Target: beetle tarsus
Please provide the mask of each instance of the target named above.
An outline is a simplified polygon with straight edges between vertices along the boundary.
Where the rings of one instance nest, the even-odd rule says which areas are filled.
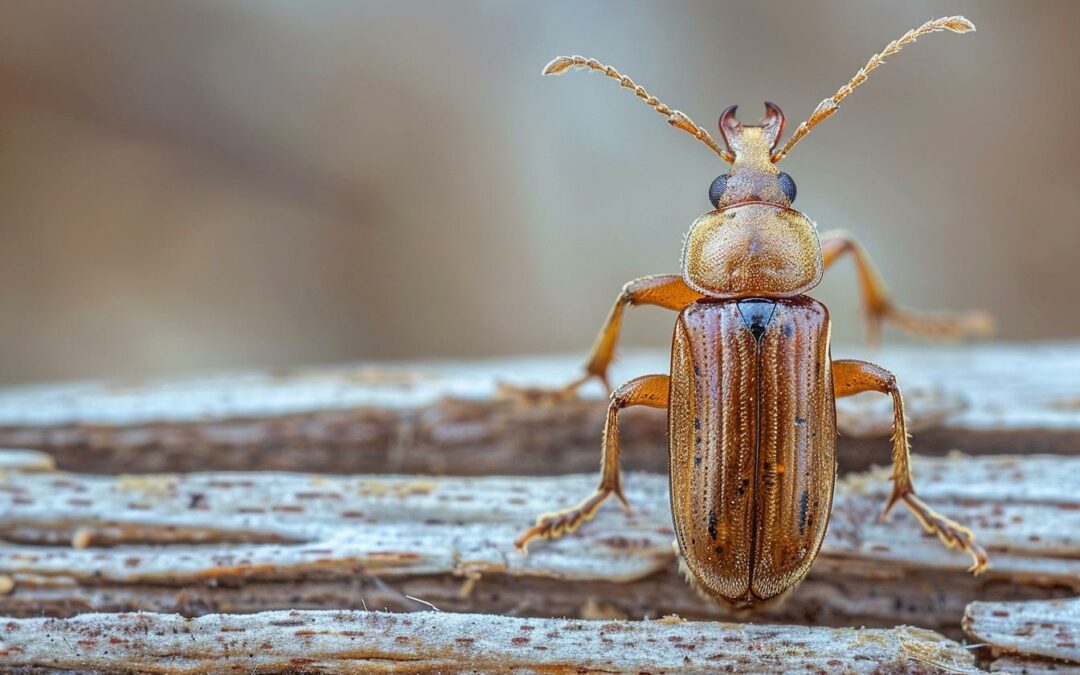
[[[942,543],[948,548],[956,548],[967,552],[973,558],[973,564],[967,570],[977,575],[986,571],[988,567],[988,556],[985,550],[975,542],[975,537],[970,529],[948,518],[937,513],[913,494],[907,494],[902,496],[903,501],[920,522],[926,531],[936,534]]]
[[[877,319],[879,323],[886,318],[909,333],[939,340],[956,340],[972,338],[982,338],[990,336],[994,330],[994,321],[987,312],[978,310],[959,312],[937,311],[918,311],[905,308],[889,303]]]
[[[537,538],[546,539],[557,539],[573,532],[585,522],[592,519],[601,504],[615,490],[607,489],[601,489],[574,507],[543,514],[537,518],[535,525],[524,532],[515,542],[515,546],[523,553],[527,553],[527,546],[530,541]],[[619,496],[625,506],[630,507],[621,493]]]
[[[510,400],[524,407],[557,405],[578,398],[578,389],[593,376],[587,375],[563,386],[554,388],[520,386],[501,381],[497,382],[497,393],[499,397]]]

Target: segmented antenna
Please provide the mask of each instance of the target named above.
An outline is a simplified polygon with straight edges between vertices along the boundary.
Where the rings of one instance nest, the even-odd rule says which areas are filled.
[[[891,42],[880,52],[871,57],[867,64],[856,73],[849,82],[838,90],[833,96],[822,101],[813,112],[809,119],[801,124],[794,132],[782,149],[772,155],[773,163],[782,160],[798,142],[809,133],[812,128],[837,111],[839,103],[857,87],[866,81],[870,72],[885,62],[885,58],[893,55],[920,37],[931,33],[946,30],[956,33],[963,33],[975,31],[975,25],[964,17],[959,15],[932,20],[915,29],[909,31],[899,38]]]
[[[628,77],[621,74],[615,68],[602,64],[594,59],[576,55],[574,56],[561,56],[554,59],[543,69],[543,75],[559,75],[573,68],[583,68],[593,70],[618,81],[622,87],[629,89],[639,98],[659,113],[666,117],[669,124],[696,137],[726,161],[730,163],[734,161],[732,153],[718,145],[706,130],[700,127],[685,114],[677,110],[672,110]]]

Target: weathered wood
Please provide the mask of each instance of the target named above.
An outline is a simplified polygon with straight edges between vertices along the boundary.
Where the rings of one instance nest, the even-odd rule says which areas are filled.
[[[1019,665],[1026,669],[1048,668],[1053,665],[1067,667],[1062,661],[1072,663],[1072,669],[1080,669],[1080,598],[1058,600],[1015,602],[974,602],[967,608],[963,620],[964,631],[975,642],[989,645],[994,655],[1011,654],[1008,664],[1014,668]],[[1012,672],[1021,672],[1019,668]]]
[[[498,380],[531,385],[560,385],[578,372],[580,356],[468,362],[436,362],[345,366],[316,369],[209,376],[148,383],[85,383],[15,388],[0,392],[0,444],[47,449],[64,469],[107,473],[259,468],[347,473],[377,472],[473,474],[579,472],[595,469],[604,404],[598,384],[586,389],[583,399],[548,405],[525,405],[499,396]],[[1061,344],[891,347],[869,357],[898,373],[906,395],[917,450],[925,454],[941,454],[956,447],[977,454],[1040,452],[1077,454],[1080,447],[1080,343]],[[838,402],[841,466],[851,470],[887,461],[889,405],[886,399],[868,394]],[[660,472],[667,467],[664,412],[638,409],[625,413],[624,454],[629,467]],[[667,372],[666,353],[643,352],[624,356],[613,374],[613,382],[648,372]],[[865,349],[837,347],[837,357],[865,356]]]
[[[9,448],[0,448],[0,472],[9,471],[31,472],[36,471],[53,471],[56,467],[52,457],[40,451]]]
[[[992,672],[1008,673],[1012,675],[1080,675],[1080,665],[1075,665],[1060,661],[1048,659],[1043,659],[1032,657],[1004,656],[988,663],[988,669]]]
[[[160,673],[401,672],[576,673],[580,672],[641,673],[755,672],[760,673],[971,673],[978,672],[969,651],[931,631],[908,627],[885,630],[836,629],[666,620],[642,622],[518,618],[426,612],[405,616],[376,612],[335,611],[311,612],[292,611],[242,615],[212,615],[194,619],[158,614],[89,614],[67,619],[12,619],[0,625],[0,664],[5,670],[30,669]]]
[[[423,609],[408,596],[423,598],[446,610],[541,616],[656,617],[671,613],[697,618],[724,617],[721,609],[697,596],[677,573],[665,477],[634,473],[625,480],[633,514],[607,504],[595,520],[562,541],[536,543],[526,558],[513,549],[512,540],[539,512],[574,502],[592,489],[596,476],[471,478],[382,476],[351,477],[257,472],[105,477],[68,474],[6,472],[0,480],[0,568],[8,592],[0,595],[0,613],[16,615],[67,615],[73,612],[143,610],[192,614],[310,608]],[[851,476],[841,483],[827,541],[810,577],[784,605],[770,609],[760,620],[837,625],[891,626],[906,623],[955,632],[969,600],[1060,597],[1080,590],[1080,459],[1046,457],[916,458],[914,465],[920,496],[943,512],[971,525],[992,556],[990,572],[975,579],[965,572],[970,560],[922,533],[914,519],[900,508],[886,524],[876,519],[890,486],[884,472]]]

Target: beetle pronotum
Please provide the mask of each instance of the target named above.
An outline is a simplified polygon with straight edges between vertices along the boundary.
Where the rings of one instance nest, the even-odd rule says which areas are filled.
[[[896,306],[864,249],[847,233],[826,233],[819,239],[815,224],[791,206],[796,194],[794,180],[775,166],[816,125],[837,111],[838,104],[888,57],[921,36],[944,29],[961,34],[975,29],[967,19],[957,16],[933,20],[891,42],[834,95],[824,101],[778,150],[785,119],[777,105],[766,103],[766,116],[759,126],[739,123],[732,105],[719,118],[724,148],[686,115],[668,107],[614,68],[581,56],[555,58],[543,71],[548,76],[583,67],[611,77],[666,117],[671,125],[692,134],[732,166],[712,183],[708,196],[714,208],[695,220],[682,248],[682,273],[650,276],[628,282],[620,293],[592,349],[583,376],[560,390],[568,395],[594,376],[605,383],[626,306],[649,304],[680,311],[673,335],[670,375],[647,375],[627,382],[612,393],[603,437],[601,480],[596,492],[576,506],[541,516],[515,543],[523,550],[531,539],[561,537],[592,517],[602,502],[613,494],[626,504],[621,488],[617,423],[620,410],[632,406],[664,407],[669,411],[670,495],[678,549],[689,580],[709,595],[737,608],[749,608],[784,595],[805,577],[819,550],[830,516],[836,471],[835,398],[871,390],[890,395],[893,403],[893,489],[882,516],[899,500],[947,546],[968,551],[974,573],[987,568],[987,556],[967,528],[933,511],[914,494],[903,400],[892,373],[866,361],[830,359],[830,319],[825,305],[803,294],[818,284],[825,269],[846,252],[854,256],[871,337],[876,340],[882,320],[891,320],[911,332],[947,337],[987,332],[990,320],[980,312],[952,315],[919,313]]]

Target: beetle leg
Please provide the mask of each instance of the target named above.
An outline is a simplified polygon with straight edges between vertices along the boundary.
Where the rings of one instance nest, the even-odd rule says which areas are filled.
[[[968,552],[974,561],[970,571],[979,574],[987,568],[987,553],[976,541],[970,529],[935,512],[915,495],[910,466],[910,448],[901,392],[892,373],[872,363],[856,360],[841,360],[832,362],[835,398],[852,395],[866,391],[874,391],[890,395],[893,403],[893,478],[893,491],[881,515],[883,520],[897,501],[903,501],[927,531],[936,534],[947,547],[960,549]]]
[[[531,388],[523,388],[500,384],[500,392],[530,402],[541,400],[551,400],[555,401],[573,398],[580,387],[594,377],[600,380],[610,393],[611,389],[607,375],[607,370],[614,357],[615,348],[621,327],[624,312],[627,306],[653,305],[679,311],[704,296],[686,285],[681,276],[674,274],[663,274],[644,277],[628,282],[617,297],[592,347],[584,368],[584,373],[578,378],[552,392],[547,392]]]
[[[611,394],[602,444],[602,461],[600,482],[593,494],[574,507],[544,514],[537,518],[536,524],[521,535],[515,542],[516,547],[524,551],[529,541],[535,538],[555,539],[571,532],[593,517],[601,504],[610,494],[615,494],[628,510],[629,505],[622,491],[618,433],[618,415],[622,409],[633,406],[647,406],[657,408],[666,408],[669,400],[669,375],[648,375],[633,379],[620,387]]]
[[[865,248],[849,233],[839,230],[821,234],[824,267],[828,269],[842,254],[850,253],[855,261],[863,305],[867,316],[867,340],[874,345],[880,341],[881,327],[884,320],[889,320],[911,333],[939,339],[955,339],[988,335],[993,329],[993,319],[984,311],[952,312],[930,312],[911,310],[897,305],[890,296],[888,288]]]

